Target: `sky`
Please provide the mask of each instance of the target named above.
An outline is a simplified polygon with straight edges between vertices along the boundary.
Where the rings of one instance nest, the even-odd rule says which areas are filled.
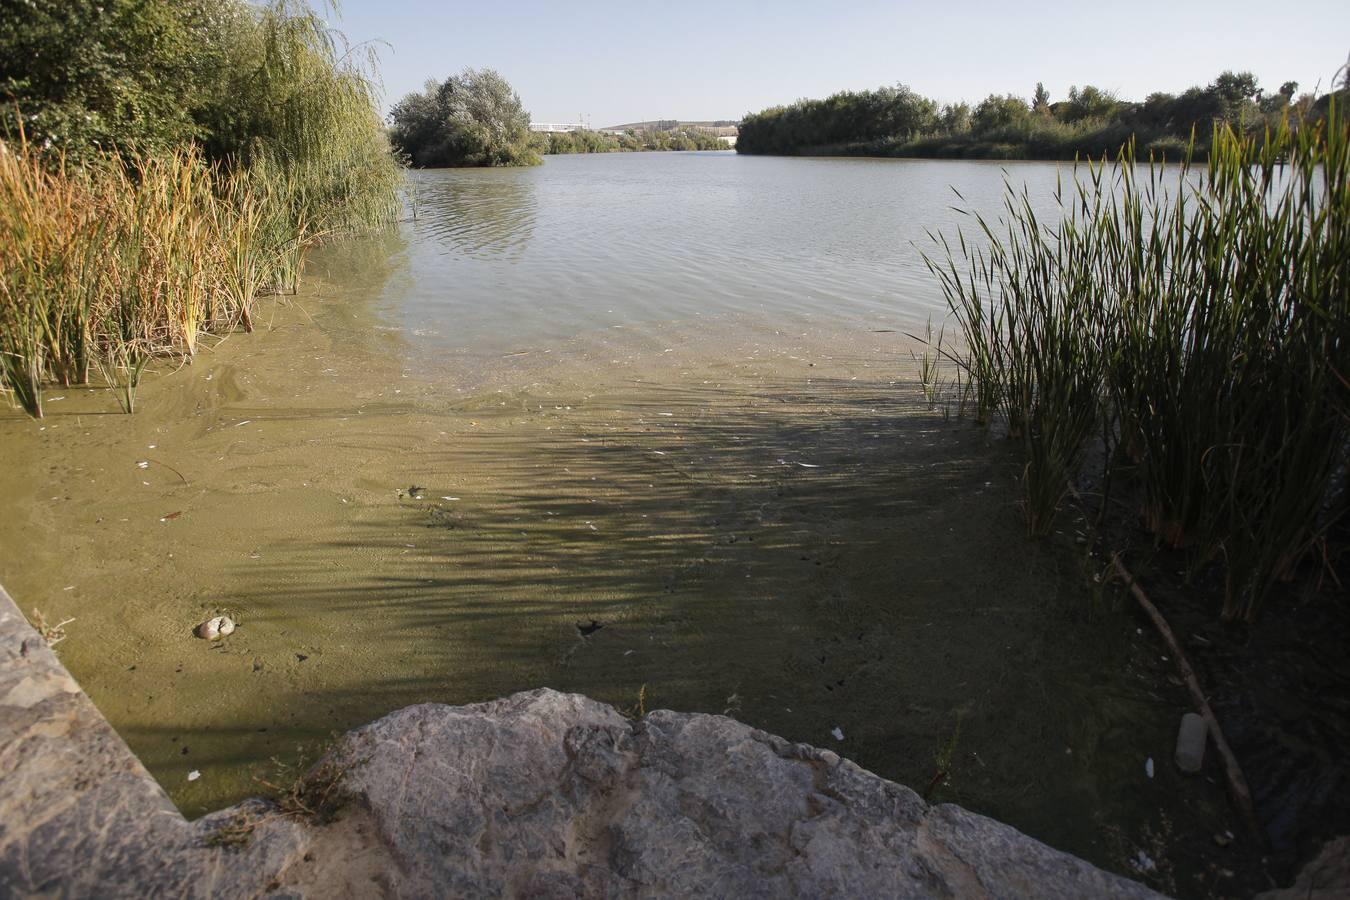
[[[352,42],[379,41],[385,111],[403,95],[468,67],[496,69],[514,86],[535,122],[583,122],[595,128],[650,119],[739,119],[744,113],[801,98],[900,83],[942,102],[977,101],[993,92],[1028,96],[1043,81],[1053,100],[1063,99],[1071,85],[1094,84],[1127,100],[1208,83],[1223,70],[1252,71],[1268,92],[1293,79],[1304,93],[1320,82],[1324,91],[1350,52],[1350,3],[1184,0],[1101,3],[1082,0],[1016,4],[991,2],[753,2],[688,0],[458,2],[454,0],[341,0],[338,26]]]

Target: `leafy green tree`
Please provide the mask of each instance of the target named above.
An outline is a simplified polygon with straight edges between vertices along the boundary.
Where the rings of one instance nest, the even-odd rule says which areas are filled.
[[[1259,102],[1262,112],[1269,114],[1276,114],[1290,107],[1298,88],[1298,83],[1294,80],[1283,83],[1277,93],[1259,98]]]
[[[1249,72],[1236,73],[1227,71],[1218,76],[1209,88],[1209,92],[1214,96],[1219,105],[1219,117],[1231,123],[1238,123],[1249,117],[1256,107],[1255,101],[1261,95],[1255,76]]]
[[[937,126],[939,108],[935,101],[917,94],[904,85],[881,87],[875,91],[842,92],[822,100],[801,100],[789,107],[777,107],[744,117],[740,127],[736,148],[742,152],[791,153],[814,147],[846,145],[910,137],[930,131]]]
[[[13,140],[20,126],[31,144],[61,152],[74,163],[109,152],[157,155],[195,143],[209,160],[230,168],[263,166],[276,177],[294,220],[322,230],[342,230],[385,218],[393,208],[400,173],[381,129],[369,70],[335,30],[303,0],[272,0],[257,4],[238,0],[0,0],[0,135]]]
[[[1061,105],[1057,115],[1066,122],[1077,122],[1087,119],[1109,119],[1117,110],[1118,104],[1114,96],[1092,85],[1087,85],[1080,89],[1076,86],[1070,88],[1067,101]]]
[[[1037,82],[1033,98],[1032,109],[1038,113],[1047,114],[1050,112],[1050,97],[1049,93],[1041,82]]]
[[[1025,132],[1030,124],[1030,109],[1022,98],[1011,95],[990,95],[975,108],[972,118],[972,127],[975,133],[982,135],[998,135],[1007,136],[1019,132]]]
[[[940,132],[952,135],[964,134],[970,131],[971,125],[971,107],[967,103],[946,104],[940,113],[937,124]]]
[[[539,162],[529,130],[530,119],[517,94],[500,74],[493,70],[468,68],[443,82],[428,81],[422,93],[410,93],[397,103],[391,112],[391,137],[394,147],[418,167],[531,165]]]
[[[222,32],[214,27],[222,16],[210,7],[232,5],[166,0],[104,0],[98,3],[75,0],[0,0],[0,99],[6,108],[0,119],[0,133],[12,137],[17,125],[12,111],[18,107],[28,139],[44,146],[54,146],[77,158],[96,149],[137,146],[150,152],[176,146],[201,133],[193,116],[199,105],[198,86],[217,74],[223,59]]]

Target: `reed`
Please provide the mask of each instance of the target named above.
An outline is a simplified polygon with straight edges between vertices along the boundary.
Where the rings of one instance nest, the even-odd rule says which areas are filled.
[[[263,293],[295,292],[307,247],[320,238],[306,202],[296,202],[295,174],[266,163],[232,169],[209,165],[195,146],[154,156],[108,155],[69,171],[25,144],[0,144],[0,327],[0,383],[32,416],[41,417],[43,384],[87,384],[91,368],[100,372],[127,412],[133,408],[134,390],[148,359],[166,356],[190,357],[197,352],[200,335],[240,326],[251,331],[254,302]]]
[[[924,336],[906,335],[919,342],[922,348],[920,352],[910,352],[918,367],[920,387],[929,411],[935,409],[942,389],[942,362],[945,332],[940,328],[935,337],[931,317],[926,321]]]
[[[1025,504],[1030,532],[1044,535],[1077,469],[1083,446],[1098,433],[1116,447],[1115,467],[1132,475],[1143,523],[1160,542],[1189,552],[1192,574],[1214,564],[1222,565],[1227,585],[1223,616],[1255,618],[1275,581],[1288,577],[1346,514],[1345,478],[1350,429],[1350,176],[1350,129],[1333,107],[1325,120],[1292,131],[1287,123],[1256,137],[1216,127],[1206,163],[1138,163],[1130,146],[1116,160],[1075,164],[1070,184],[1056,192],[1059,221],[1043,224],[1026,195],[1009,188],[1002,218],[996,225],[974,215],[979,238],[939,243],[945,255],[929,260],[964,337],[966,355],[957,357],[974,389],[977,418],[988,423],[991,410],[1026,448]]]
[[[372,74],[319,15],[301,1],[280,0],[239,15],[227,50],[230,82],[216,92],[201,140],[147,154],[132,146],[82,153],[79,167],[28,144],[18,115],[15,142],[0,142],[0,385],[32,416],[41,417],[44,383],[82,384],[96,368],[127,413],[134,408],[135,390],[149,359],[196,354],[202,333],[252,326],[255,301],[264,294],[296,293],[308,248],[327,235],[377,228],[394,220],[402,174],[378,123]]]
[[[68,176],[60,157],[50,169],[22,143],[14,148],[0,142],[0,273],[0,380],[33,417],[42,417],[41,388],[44,381],[55,380],[64,384],[81,383],[87,376],[93,340],[93,310],[100,281],[95,256],[103,225],[80,180]]]

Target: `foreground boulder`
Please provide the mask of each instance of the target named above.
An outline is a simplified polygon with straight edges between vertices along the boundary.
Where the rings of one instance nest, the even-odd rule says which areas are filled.
[[[697,896],[824,897],[1153,897],[1144,887],[1056,851],[1006,826],[951,805],[927,806],[915,792],[873,775],[827,750],[794,744],[721,716],[654,712],[635,722],[586,697],[537,690],[474,706],[421,705],[403,709],[347,735],[307,777],[304,790],[282,806],[254,801],[187,823],[0,590],[0,896],[194,897]]]
[[[1136,897],[1155,896],[1144,888],[1049,848],[1001,824],[950,805],[929,807],[913,791],[879,778],[828,751],[791,743],[721,716],[655,712],[634,723],[612,708],[577,695],[540,690],[470,707],[415,705],[353,733],[335,756],[354,799],[370,813],[373,832],[397,859],[399,893],[428,897],[446,890],[463,895],[593,896]]]

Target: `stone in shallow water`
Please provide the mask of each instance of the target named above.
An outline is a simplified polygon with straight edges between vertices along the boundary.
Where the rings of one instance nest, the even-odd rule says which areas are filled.
[[[1175,752],[1175,762],[1181,771],[1192,774],[1199,772],[1202,768],[1208,735],[1208,728],[1203,717],[1195,713],[1186,713],[1182,718],[1178,734]]]
[[[232,619],[226,616],[216,616],[198,625],[195,630],[198,637],[210,640],[214,640],[230,634],[235,630],[236,626]]]

